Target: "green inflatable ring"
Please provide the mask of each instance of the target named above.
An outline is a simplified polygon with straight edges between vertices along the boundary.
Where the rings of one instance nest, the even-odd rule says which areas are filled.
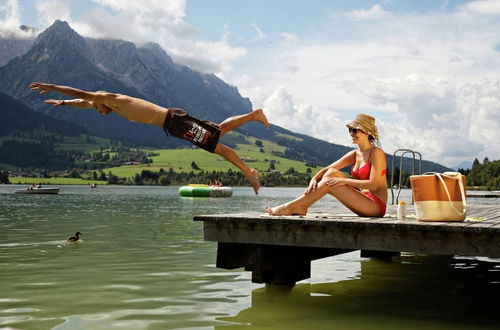
[[[179,191],[180,196],[187,197],[231,197],[233,192],[230,187],[217,187],[205,185],[190,185],[186,186],[180,186]]]

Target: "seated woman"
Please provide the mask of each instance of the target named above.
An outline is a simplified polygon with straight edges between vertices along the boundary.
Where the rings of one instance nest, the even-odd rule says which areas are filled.
[[[386,211],[387,195],[386,160],[384,151],[379,147],[378,132],[375,122],[375,118],[360,113],[351,123],[347,124],[353,143],[358,145],[358,149],[352,150],[335,162],[319,171],[311,180],[309,185],[304,194],[292,201],[272,208],[266,207],[267,213],[271,215],[307,215],[308,208],[327,194],[331,194],[352,211],[360,216],[371,217],[383,217]],[[351,174],[352,178],[349,178],[339,170],[352,164]]]

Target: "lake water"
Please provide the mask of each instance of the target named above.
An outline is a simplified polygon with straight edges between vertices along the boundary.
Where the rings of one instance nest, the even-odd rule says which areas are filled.
[[[203,241],[202,223],[192,221],[193,215],[263,210],[266,205],[277,205],[297,196],[303,188],[263,188],[257,198],[249,188],[235,188],[233,198],[179,198],[176,187],[105,186],[91,189],[87,186],[63,186],[59,195],[17,195],[12,192],[22,186],[0,185],[0,329],[286,329],[499,329],[500,319],[497,306],[500,292],[500,259],[403,254],[389,263],[362,258],[355,252],[312,262],[312,278],[300,282],[291,290],[251,283],[251,273],[242,270],[228,271],[215,268],[216,243]],[[69,245],[64,240],[80,230],[82,241],[77,245]],[[319,203],[318,207],[338,206],[331,197]],[[470,199],[470,203],[499,203],[486,199]],[[403,191],[403,197],[408,198],[409,191]]]

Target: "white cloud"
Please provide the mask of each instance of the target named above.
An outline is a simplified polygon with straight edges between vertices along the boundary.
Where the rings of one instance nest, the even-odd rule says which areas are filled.
[[[252,23],[251,26],[255,31],[256,33],[256,35],[253,40],[256,41],[260,41],[264,40],[269,37],[264,33],[262,31],[256,23]]]
[[[389,14],[389,12],[385,11],[381,5],[377,4],[373,6],[368,10],[360,9],[362,10],[355,10],[351,12],[345,14],[346,17],[353,19],[365,20],[380,19],[387,17]]]
[[[498,52],[500,21],[478,13],[480,6],[489,5],[489,14],[494,13],[497,2],[471,2],[469,7],[438,13],[395,15],[376,6],[365,12],[351,12],[346,16],[338,15],[332,18],[334,28],[303,38],[296,37],[292,44],[276,43],[260,51],[263,61],[251,63],[252,73],[245,69],[246,78],[241,81],[235,78],[242,93],[258,104],[264,103],[273,120],[287,128],[336,143],[350,145],[341,135],[330,140],[325,132],[343,128],[343,121],[359,112],[373,115],[378,119],[382,143],[388,154],[401,147],[414,149],[422,153],[424,158],[453,166],[465,160],[470,161],[475,158],[500,159],[500,150],[497,146],[500,136],[500,91],[497,87],[500,74],[500,57]],[[359,18],[375,18],[377,13],[385,15],[391,19],[373,20]],[[304,114],[308,110],[317,120],[308,120]],[[275,90],[281,84],[286,93]],[[292,71],[287,63],[293,63]],[[273,116],[275,110],[280,116]]]
[[[197,39],[196,30],[184,20],[186,7],[185,0],[145,0],[141,1],[127,0],[92,0],[102,7],[92,12],[86,18],[87,24],[81,21],[73,23],[76,30],[86,36],[104,38],[115,38],[133,41],[139,43],[150,41],[158,42],[173,58],[178,63],[190,66],[194,69],[205,72],[214,72],[222,75],[232,69],[232,63],[247,53],[246,49],[242,47],[233,47],[227,41],[227,30],[219,41],[206,41]]]
[[[66,21],[71,21],[70,7],[68,3],[64,1],[60,0],[46,0],[42,1],[37,1],[37,9],[40,19],[41,23],[44,25],[51,25],[54,21],[58,19]]]
[[[77,32],[86,37],[121,39],[135,42],[139,44],[152,41],[160,44],[173,58],[178,63],[187,65],[198,71],[216,73],[222,75],[232,70],[232,66],[235,61],[248,53],[244,47],[233,47],[227,40],[228,30],[222,35],[220,40],[212,41],[201,40],[197,38],[197,31],[185,21],[186,0],[145,0],[141,1],[129,0],[92,0],[98,7],[75,18],[71,12],[71,2],[59,0],[37,1],[37,8],[42,24],[49,25],[56,19],[66,20]],[[10,21],[14,21],[13,25],[18,25],[18,16],[12,16]],[[13,5],[17,5],[17,0],[7,0]],[[10,12],[18,12],[11,8]]]
[[[21,9],[16,0],[7,0],[0,4],[0,37],[30,37],[31,35],[24,32],[20,29],[20,25],[22,24],[20,20],[20,13]]]
[[[345,123],[337,118],[336,114],[318,108],[309,104],[297,104],[290,92],[283,86],[279,86],[273,92],[263,103],[263,107],[270,122],[296,132],[301,132],[323,140],[343,144],[349,144],[349,136],[346,134]]]
[[[500,15],[500,1],[498,0],[487,0],[483,1],[474,1],[464,4],[461,8],[466,11],[473,13],[484,15]]]
[[[379,80],[375,79],[363,82],[357,82],[358,86],[349,86],[354,90],[378,104],[390,103],[395,104],[398,110],[398,122],[384,124],[384,139],[389,150],[395,150],[402,147],[413,149],[420,152],[430,159],[435,159],[450,164],[458,164],[461,159],[473,160],[478,154],[496,159],[500,159],[500,149],[498,143],[500,136],[500,80],[488,80],[475,83],[460,84],[450,80],[434,79],[423,78],[417,75],[412,75],[403,79],[399,78]]]

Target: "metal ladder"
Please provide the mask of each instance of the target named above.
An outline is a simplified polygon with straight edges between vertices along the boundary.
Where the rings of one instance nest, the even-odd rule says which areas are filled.
[[[396,198],[396,204],[398,204],[399,200],[399,196],[402,188],[402,184],[403,162],[403,158],[405,154],[412,154],[413,158],[411,175],[421,174],[421,168],[422,158],[421,153],[408,149],[397,149],[393,154],[391,172],[391,178],[390,185],[392,201],[393,206],[395,204],[394,195],[394,184],[395,162],[397,153],[401,153],[400,157],[399,176],[399,185]],[[415,171],[416,155],[420,156],[419,157],[418,167],[418,171],[416,174]]]

